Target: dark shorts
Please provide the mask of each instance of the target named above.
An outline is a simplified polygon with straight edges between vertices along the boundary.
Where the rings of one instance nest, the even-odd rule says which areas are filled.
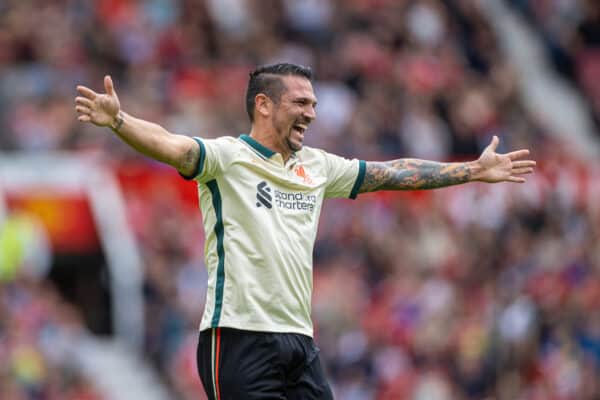
[[[216,328],[202,331],[199,337],[197,360],[199,375],[209,399],[213,400],[290,399],[306,400],[315,399],[334,399],[327,381],[319,359],[319,351],[312,338],[304,335],[291,333],[272,333],[245,331],[227,328]]]

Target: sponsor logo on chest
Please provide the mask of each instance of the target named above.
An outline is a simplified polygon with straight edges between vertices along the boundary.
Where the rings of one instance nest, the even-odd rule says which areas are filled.
[[[299,192],[292,192],[282,191],[275,189],[274,191],[264,180],[257,185],[256,201],[257,208],[264,207],[271,210],[275,206],[280,209],[313,212],[315,208],[317,200],[315,195]]]

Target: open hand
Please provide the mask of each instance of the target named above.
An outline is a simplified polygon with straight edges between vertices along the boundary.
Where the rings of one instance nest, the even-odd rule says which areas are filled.
[[[524,149],[504,154],[499,154],[495,152],[499,142],[498,136],[494,136],[491,142],[482,153],[476,163],[480,170],[473,176],[474,180],[492,183],[507,181],[509,182],[524,183],[526,179],[521,175],[529,174],[533,172],[536,162],[532,160],[520,160],[529,155],[529,150]]]
[[[115,91],[111,77],[107,75],[104,79],[105,94],[99,94],[87,87],[78,85],[77,90],[81,96],[76,97],[75,102],[75,110],[79,113],[78,120],[84,122],[90,122],[98,126],[108,126],[112,127],[120,109],[120,105],[119,100]]]

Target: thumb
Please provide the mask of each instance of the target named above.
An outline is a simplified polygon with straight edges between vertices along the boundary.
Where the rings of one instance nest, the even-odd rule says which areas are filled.
[[[112,80],[110,76],[108,75],[107,74],[104,78],[104,84],[106,92],[108,95],[112,96],[116,93],[114,93],[114,88]]]
[[[494,152],[495,152],[497,148],[499,143],[499,139],[498,136],[494,135],[491,141],[486,150],[490,150]]]

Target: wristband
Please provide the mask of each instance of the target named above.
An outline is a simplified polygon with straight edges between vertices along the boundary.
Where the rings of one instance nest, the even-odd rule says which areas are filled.
[[[124,122],[124,119],[121,111],[119,111],[116,117],[116,122],[111,127],[111,128],[114,132],[118,133]]]

